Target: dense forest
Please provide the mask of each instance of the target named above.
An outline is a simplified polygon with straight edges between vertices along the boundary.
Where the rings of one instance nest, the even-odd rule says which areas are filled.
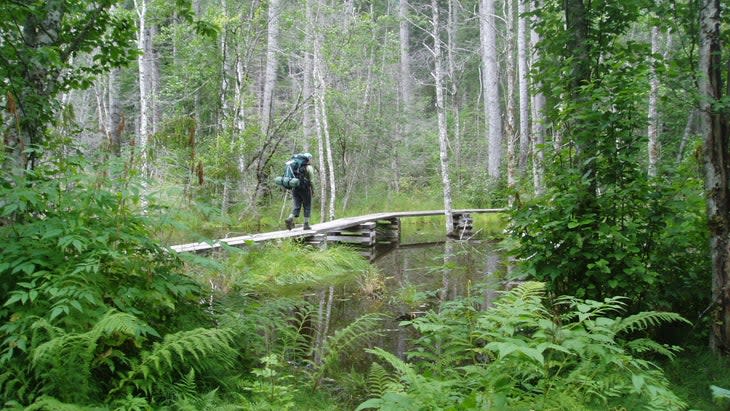
[[[382,410],[673,410],[730,409],[730,53],[730,8],[719,0],[175,0],[0,0],[0,169],[0,390],[4,409],[53,410],[239,409]],[[446,238],[453,235],[452,209],[505,207],[498,219],[481,218],[482,238],[496,244],[509,262],[500,271],[500,298],[484,303],[485,284],[471,284],[464,295],[437,303],[396,325],[412,333],[406,353],[392,353],[379,345],[387,319],[373,307],[382,305],[388,277],[348,247],[311,248],[291,241],[223,250],[207,256],[173,252],[170,245],[281,229],[291,195],[273,183],[288,158],[299,152],[312,152],[316,171],[313,222],[374,212],[445,209],[445,217],[414,222]],[[355,284],[370,297],[372,310],[336,327],[328,322],[335,286]],[[426,297],[438,294],[435,290],[401,291],[400,303]],[[441,268],[452,270],[450,241]]]

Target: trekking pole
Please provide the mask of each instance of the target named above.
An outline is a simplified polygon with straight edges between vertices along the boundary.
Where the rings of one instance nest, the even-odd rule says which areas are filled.
[[[285,189],[284,194],[283,201],[281,210],[279,220],[282,220],[283,218],[284,211],[287,203],[287,200],[289,191]]]

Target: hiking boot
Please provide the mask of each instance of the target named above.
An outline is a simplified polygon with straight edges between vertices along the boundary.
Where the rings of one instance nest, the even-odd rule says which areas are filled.
[[[285,221],[287,229],[290,230],[295,227],[294,226],[293,218],[287,218]]]
[[[311,228],[309,224],[310,223],[304,223],[303,228],[303,230],[311,230]]]

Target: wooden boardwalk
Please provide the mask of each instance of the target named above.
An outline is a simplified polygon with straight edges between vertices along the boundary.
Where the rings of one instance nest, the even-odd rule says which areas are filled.
[[[290,230],[284,230],[219,239],[212,242],[202,242],[176,245],[169,247],[176,252],[203,252],[210,251],[220,248],[225,244],[229,246],[244,246],[248,244],[290,238],[301,238],[310,243],[319,244],[327,241],[352,243],[371,245],[377,241],[376,234],[379,226],[381,231],[387,231],[386,236],[391,239],[400,237],[400,218],[446,215],[444,210],[385,212],[353,217],[344,218],[312,225],[310,230],[304,231],[300,226]],[[455,229],[466,231],[471,228],[471,222],[470,215],[477,213],[499,213],[508,210],[503,208],[496,209],[469,209],[453,210],[452,214],[455,218]]]

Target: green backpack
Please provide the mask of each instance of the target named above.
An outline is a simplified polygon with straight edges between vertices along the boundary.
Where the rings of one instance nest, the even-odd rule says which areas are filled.
[[[306,154],[299,153],[292,156],[292,158],[285,163],[285,167],[283,175],[275,178],[275,183],[280,186],[287,189],[292,189],[298,187],[306,181],[306,168],[309,164],[309,158]]]

